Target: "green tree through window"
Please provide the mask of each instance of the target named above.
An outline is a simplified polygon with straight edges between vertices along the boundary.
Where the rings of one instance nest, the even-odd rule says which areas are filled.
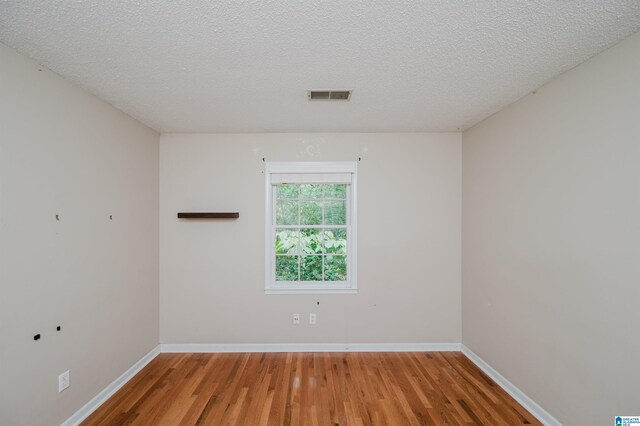
[[[304,282],[339,282],[347,280],[347,184],[277,184],[275,188],[275,201],[274,206],[275,224],[273,241],[275,245],[275,281]]]

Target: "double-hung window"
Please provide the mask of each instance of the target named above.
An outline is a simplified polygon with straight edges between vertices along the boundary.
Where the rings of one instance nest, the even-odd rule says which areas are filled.
[[[353,293],[357,292],[356,271],[356,180],[357,162],[267,162],[265,171],[266,189],[266,251],[265,292],[270,293]]]

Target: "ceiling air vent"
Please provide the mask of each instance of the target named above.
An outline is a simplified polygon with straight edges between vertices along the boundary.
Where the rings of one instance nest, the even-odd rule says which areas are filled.
[[[337,100],[346,101],[350,100],[351,94],[352,92],[349,90],[309,90],[308,93],[308,98],[310,101],[319,100]]]

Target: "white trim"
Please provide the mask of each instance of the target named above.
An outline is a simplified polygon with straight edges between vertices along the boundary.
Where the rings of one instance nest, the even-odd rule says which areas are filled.
[[[356,173],[357,169],[357,161],[341,161],[301,162],[274,162],[270,161],[266,163],[265,174],[286,173],[299,173],[303,174],[314,173]]]
[[[461,352],[466,356],[481,370],[493,380],[521,405],[546,426],[562,426],[562,424],[527,395],[508,380],[476,354],[463,344],[461,344]]]
[[[160,344],[162,353],[247,353],[280,352],[422,352],[445,351],[460,351],[460,343],[351,343],[324,343],[320,344],[304,343],[299,344],[293,343],[286,343],[282,344]]]
[[[265,294],[358,294],[358,289],[346,288],[323,289],[313,288],[303,289],[299,288],[295,289],[291,288],[272,288],[268,289],[265,289]]]
[[[462,343],[324,343],[320,344],[302,343],[285,343],[283,344],[160,344],[153,349],[66,420],[60,426],[77,426],[83,421],[148,364],[160,353],[230,353],[281,352],[422,352],[445,351],[461,352],[520,404],[546,426],[563,426],[560,422]]]
[[[265,267],[264,288],[265,294],[357,294],[358,287],[357,282],[357,173],[358,163],[354,161],[336,162],[265,162],[265,181]],[[347,231],[347,280],[344,285],[331,288],[325,288],[327,283],[319,285],[301,289],[299,285],[287,285],[275,282],[275,262],[273,234],[275,228],[274,221],[275,198],[273,187],[273,176],[279,173],[308,175],[325,173],[326,174],[350,174],[348,186],[348,194],[346,199],[347,207],[347,222],[344,227]]]
[[[316,184],[351,184],[352,180],[352,173],[270,173],[272,185],[287,184],[305,184],[309,183]]]
[[[78,425],[83,421],[132,378],[139,372],[161,352],[161,346],[158,345],[134,364],[120,376],[94,397],[64,422],[60,426],[74,426]]]
[[[270,220],[273,214],[272,187],[270,173],[270,165],[267,161],[265,165],[265,169],[264,173],[265,177],[265,216],[264,214],[265,222],[265,247],[264,251],[265,259],[265,273],[264,277],[265,283],[264,288],[267,289],[271,285],[274,268],[271,249],[273,242],[271,233],[272,231]]]
[[[357,267],[357,255],[358,251],[357,244],[358,214],[357,216],[358,202],[358,175],[355,171],[352,177],[352,181],[349,188],[350,194],[350,208],[348,209],[349,215],[349,229],[350,233],[348,237],[350,246],[348,253],[348,274],[352,290],[358,290]],[[354,163],[354,169],[357,170],[357,163]]]

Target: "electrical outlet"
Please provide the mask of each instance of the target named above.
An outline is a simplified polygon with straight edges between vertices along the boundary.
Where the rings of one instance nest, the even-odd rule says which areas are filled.
[[[300,323],[300,314],[298,313],[294,313],[292,317],[293,326],[294,325],[299,325]]]
[[[316,325],[317,319],[316,313],[310,313],[309,316],[309,324],[312,325]]]
[[[59,392],[61,392],[70,386],[70,375],[69,370],[68,370],[63,373],[59,375],[58,382],[58,386]]]

